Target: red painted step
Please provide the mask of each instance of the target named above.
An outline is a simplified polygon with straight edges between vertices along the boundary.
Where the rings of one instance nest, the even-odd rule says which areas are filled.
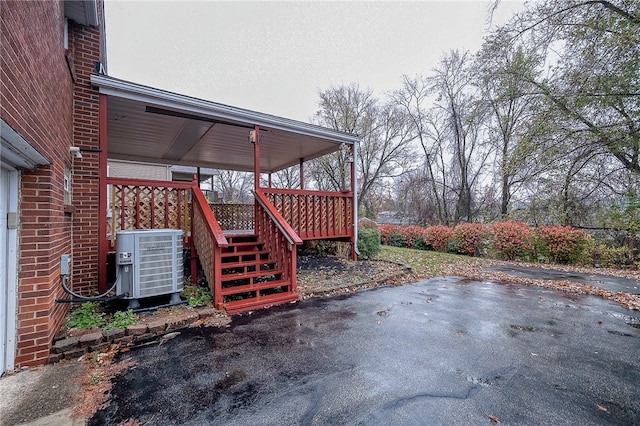
[[[264,249],[264,243],[256,236],[228,236],[229,246],[221,252],[222,286],[221,292],[223,297],[223,307],[230,314],[259,309],[278,304],[291,302],[297,300],[297,294],[291,291],[292,287],[290,280],[282,280],[283,271],[271,257],[269,251]],[[234,296],[243,299],[235,300],[228,300]],[[266,265],[268,269],[261,269]]]
[[[285,292],[267,296],[263,296],[224,303],[224,307],[228,314],[232,314],[271,307],[272,306],[297,301],[298,297],[297,295],[290,292]]]
[[[226,282],[248,278],[252,278],[267,277],[273,275],[281,275],[283,271],[280,269],[276,270],[263,270],[248,272],[235,273],[223,274],[222,277],[222,283]]]
[[[230,295],[263,290],[276,288],[281,287],[287,287],[291,284],[286,280],[275,280],[273,281],[269,281],[244,285],[222,288],[222,294],[227,296]],[[260,297],[266,297],[265,295]]]

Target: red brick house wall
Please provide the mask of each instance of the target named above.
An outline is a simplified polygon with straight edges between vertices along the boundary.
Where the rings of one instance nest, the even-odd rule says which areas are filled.
[[[16,367],[39,364],[47,360],[51,343],[68,309],[68,305],[55,303],[55,299],[63,296],[60,273],[60,255],[72,253],[75,288],[91,286],[97,270],[97,257],[91,254],[97,250],[97,180],[92,177],[97,171],[96,155],[82,153],[83,159],[75,159],[69,152],[69,146],[97,146],[97,125],[91,130],[81,121],[73,123],[86,115],[90,126],[98,115],[97,100],[86,105],[81,103],[85,98],[98,97],[90,92],[87,69],[100,59],[100,28],[89,28],[69,23],[70,52],[64,50],[64,1],[1,1],[0,6],[0,88],[0,111],[2,119],[51,163],[34,170],[22,170],[20,176],[18,245],[17,334]],[[64,166],[73,170],[71,206],[64,206]],[[92,219],[96,243],[89,239],[80,244],[74,243],[92,233],[87,229]],[[66,53],[72,57],[73,67],[68,66]],[[85,265],[94,260],[93,270]],[[74,214],[73,206],[78,205]]]
[[[74,125],[74,144],[82,149],[82,159],[74,164],[73,177],[73,205],[76,210],[74,216],[73,238],[74,242],[72,250],[74,291],[86,294],[98,290],[98,265],[99,179],[100,175],[99,154],[99,93],[90,83],[90,76],[94,72],[95,62],[101,62],[102,28],[87,28],[73,23],[74,35],[73,41],[75,82],[73,119]]]

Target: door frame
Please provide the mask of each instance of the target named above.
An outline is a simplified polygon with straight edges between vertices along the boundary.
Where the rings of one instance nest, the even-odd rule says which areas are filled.
[[[3,329],[4,342],[0,342],[0,376],[6,371],[12,371],[15,367],[16,340],[17,294],[18,279],[17,281],[18,249],[18,208],[19,174],[17,170],[3,163],[0,166],[3,176],[6,172],[8,193],[5,200],[0,200],[0,202],[7,203],[7,212],[15,213],[15,224],[7,224],[5,241],[0,241],[2,261],[6,262],[6,276],[0,277],[0,291],[2,295],[3,305],[0,310],[0,325]]]

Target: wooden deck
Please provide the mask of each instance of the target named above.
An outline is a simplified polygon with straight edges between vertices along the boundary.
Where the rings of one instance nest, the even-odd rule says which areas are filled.
[[[232,313],[256,309],[297,299],[296,280],[296,246],[309,239],[335,239],[354,243],[353,194],[349,192],[340,193],[262,188],[255,190],[255,204],[209,204],[195,182],[188,183],[108,178],[109,209],[107,232],[102,241],[106,253],[115,249],[115,232],[120,229],[156,229],[171,228],[184,230],[184,246],[191,251],[191,275],[196,275],[196,265],[199,261],[209,284],[216,307]]]

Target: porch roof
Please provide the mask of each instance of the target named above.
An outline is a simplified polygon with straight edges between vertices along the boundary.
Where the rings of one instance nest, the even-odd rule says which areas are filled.
[[[103,75],[92,75],[91,81],[107,99],[107,146],[109,158],[244,171],[254,171],[253,148],[248,139],[249,133],[256,125],[260,126],[260,168],[262,173],[271,173],[299,163],[301,159],[305,161],[339,150],[341,144],[353,144],[360,140],[358,136],[306,123],[217,103],[158,89]]]

